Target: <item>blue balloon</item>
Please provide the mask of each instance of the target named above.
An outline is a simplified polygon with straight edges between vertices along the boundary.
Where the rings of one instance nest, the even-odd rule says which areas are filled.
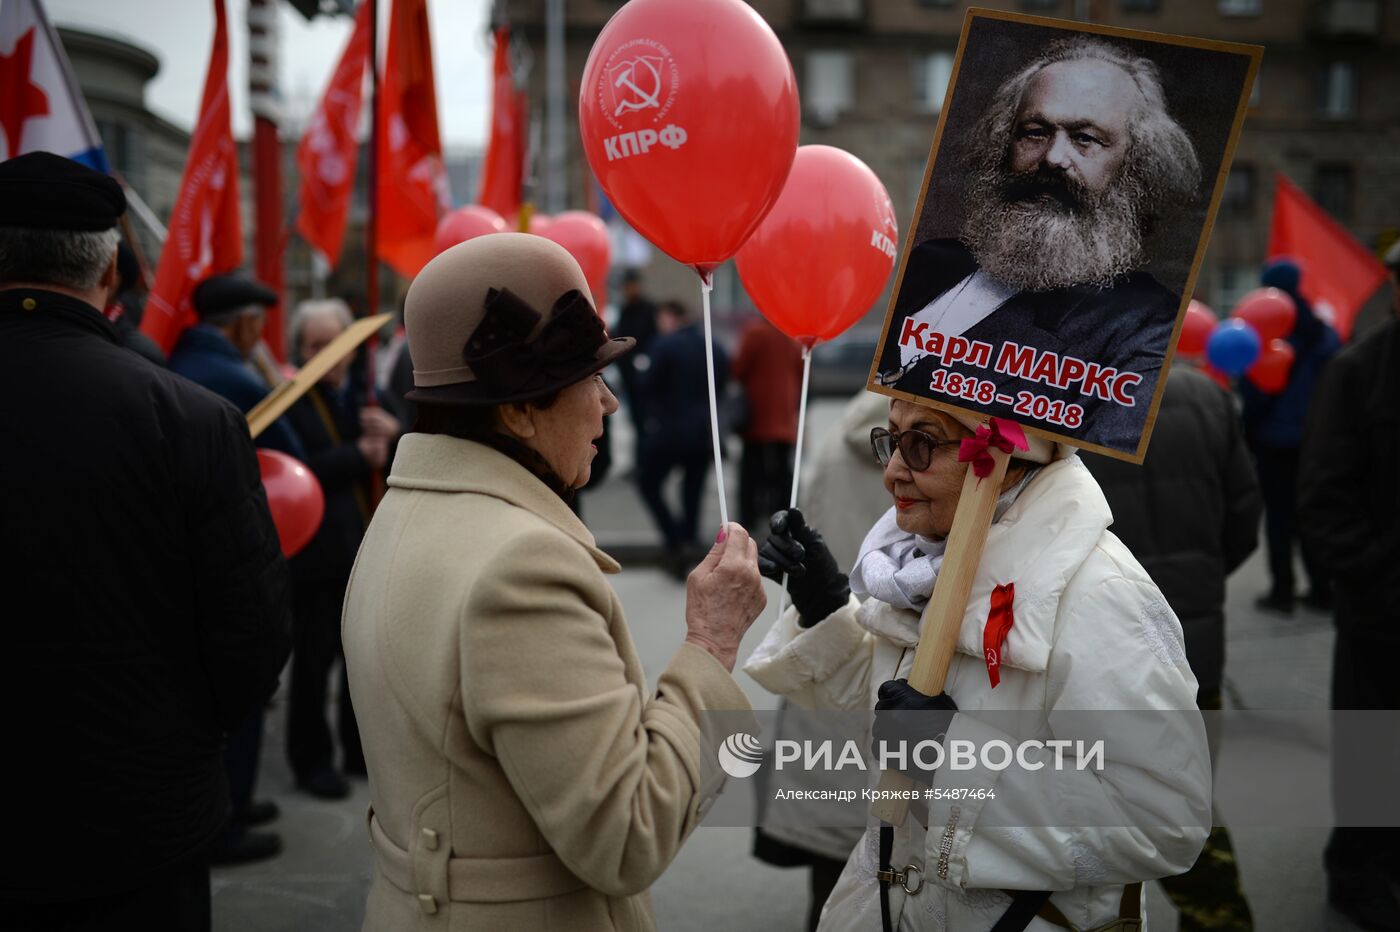
[[[1220,322],[1207,341],[1206,354],[1209,361],[1215,368],[1232,377],[1238,377],[1257,361],[1262,351],[1262,343],[1258,334],[1249,324],[1242,320],[1233,319]]]

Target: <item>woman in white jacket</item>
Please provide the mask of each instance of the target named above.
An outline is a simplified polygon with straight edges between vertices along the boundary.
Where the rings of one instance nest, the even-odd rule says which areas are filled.
[[[795,511],[774,516],[774,532],[759,557],[768,575],[788,574],[792,604],[744,666],[759,683],[805,708],[942,710],[969,712],[1023,711],[1011,735],[1005,720],[953,714],[943,742],[1082,738],[1083,718],[1071,710],[1136,710],[1155,713],[1137,718],[1131,740],[1105,742],[1103,768],[937,769],[932,785],[966,795],[930,801],[895,830],[890,865],[903,876],[888,886],[890,927],[906,930],[1137,929],[1142,882],[1183,872],[1195,861],[1209,829],[1210,777],[1203,730],[1195,710],[1196,681],[1186,662],[1180,625],[1150,578],[1108,529],[1111,513],[1096,483],[1072,451],[1036,438],[1011,463],[978,569],[942,696],[926,697],[899,680],[907,678],[966,470],[957,447],[977,422],[898,400],[891,405],[889,431],[871,436],[894,507],[871,529],[847,583],[816,532]],[[827,902],[820,929],[869,931],[881,929],[879,825],[871,824]],[[985,654],[984,637],[995,589],[1005,602],[1007,584],[1015,585],[1010,624],[994,671]],[[1041,891],[1041,899],[1021,896],[1025,921],[997,926],[1014,900],[1007,891]]]

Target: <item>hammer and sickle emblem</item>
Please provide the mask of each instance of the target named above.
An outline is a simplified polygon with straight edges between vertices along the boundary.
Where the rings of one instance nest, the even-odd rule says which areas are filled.
[[[616,105],[614,116],[660,106],[659,99],[662,89],[661,58],[643,56],[618,66],[614,71],[613,88],[630,91],[631,97],[614,94]],[[644,84],[650,84],[651,90],[647,90],[637,84],[639,80]]]

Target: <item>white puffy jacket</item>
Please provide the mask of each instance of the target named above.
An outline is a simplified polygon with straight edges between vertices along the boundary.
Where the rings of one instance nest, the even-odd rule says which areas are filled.
[[[1070,710],[1194,710],[1197,685],[1186,661],[1180,625],[1146,572],[1108,529],[1112,515],[1095,481],[1075,455],[1045,466],[991,530],[974,583],[945,688],[960,710],[1035,710],[1028,732],[1010,736],[961,714],[953,719],[947,740],[1075,738]],[[1093,928],[1117,918],[1124,885],[1181,873],[1193,864],[1205,841],[1210,801],[1210,773],[1204,733],[1197,714],[1153,716],[1153,744],[1172,758],[1166,767],[1115,754],[1115,742],[1107,741],[1103,771],[1073,769],[938,770],[935,787],[994,790],[995,799],[933,800],[923,826],[912,815],[895,834],[893,866],[916,865],[923,871],[924,887],[913,896],[894,886],[890,905],[900,930],[990,930],[1011,902],[1004,890],[1054,890],[1051,902],[1078,928]],[[866,626],[857,621],[858,601],[849,604],[809,629],[800,629],[792,610],[777,622],[744,667],[759,683],[805,708],[872,709],[880,683],[910,673],[919,621],[915,614],[878,603],[865,609]],[[851,857],[822,914],[821,930],[879,930],[877,830],[873,823]],[[1015,583],[1014,624],[1006,640],[998,687],[991,688],[981,645],[993,587]],[[1205,813],[1191,826],[1159,828],[1160,813]],[[1037,918],[1028,929],[1049,932],[1057,926]],[[1001,827],[1051,825],[1063,813],[1064,827]]]

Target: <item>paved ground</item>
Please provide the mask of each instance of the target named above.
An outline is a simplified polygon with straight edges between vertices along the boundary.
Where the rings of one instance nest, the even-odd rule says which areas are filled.
[[[280,803],[284,814],[277,824],[286,844],[282,856],[262,864],[214,872],[215,928],[224,932],[334,932],[357,929],[373,864],[363,821],[369,790],[359,782],[351,799],[331,804],[295,793],[282,751],[284,698],[279,696],[269,722],[260,792]],[[797,932],[805,911],[805,874],[768,867],[749,856],[749,834],[745,829],[699,829],[652,892],[662,930],[709,932],[718,923],[735,932]],[[1257,613],[1251,601],[1264,587],[1263,561],[1257,554],[1230,582],[1226,696],[1235,705],[1259,709],[1326,708],[1332,637],[1329,618],[1304,612],[1286,620]],[[1234,832],[1236,852],[1258,929],[1274,932],[1349,932],[1355,928],[1326,907],[1321,860],[1325,831],[1253,828]],[[631,558],[616,581],[640,654],[653,681],[681,641],[684,589],[659,571]],[[639,546],[655,538],[624,474],[630,466],[630,438],[619,418],[616,470],[605,485],[585,499],[585,515],[602,543],[617,552],[643,555]],[[1176,929],[1174,910],[1153,886],[1147,911],[1154,931]],[[809,434],[815,438],[832,421],[837,405],[821,401],[814,408]],[[741,673],[740,681],[757,708],[773,708],[774,699]],[[771,616],[756,623],[741,657],[756,643]],[[705,526],[718,526],[718,511],[711,493]],[[770,589],[770,605],[776,604],[776,589]],[[1220,766],[1230,767],[1228,750]]]

